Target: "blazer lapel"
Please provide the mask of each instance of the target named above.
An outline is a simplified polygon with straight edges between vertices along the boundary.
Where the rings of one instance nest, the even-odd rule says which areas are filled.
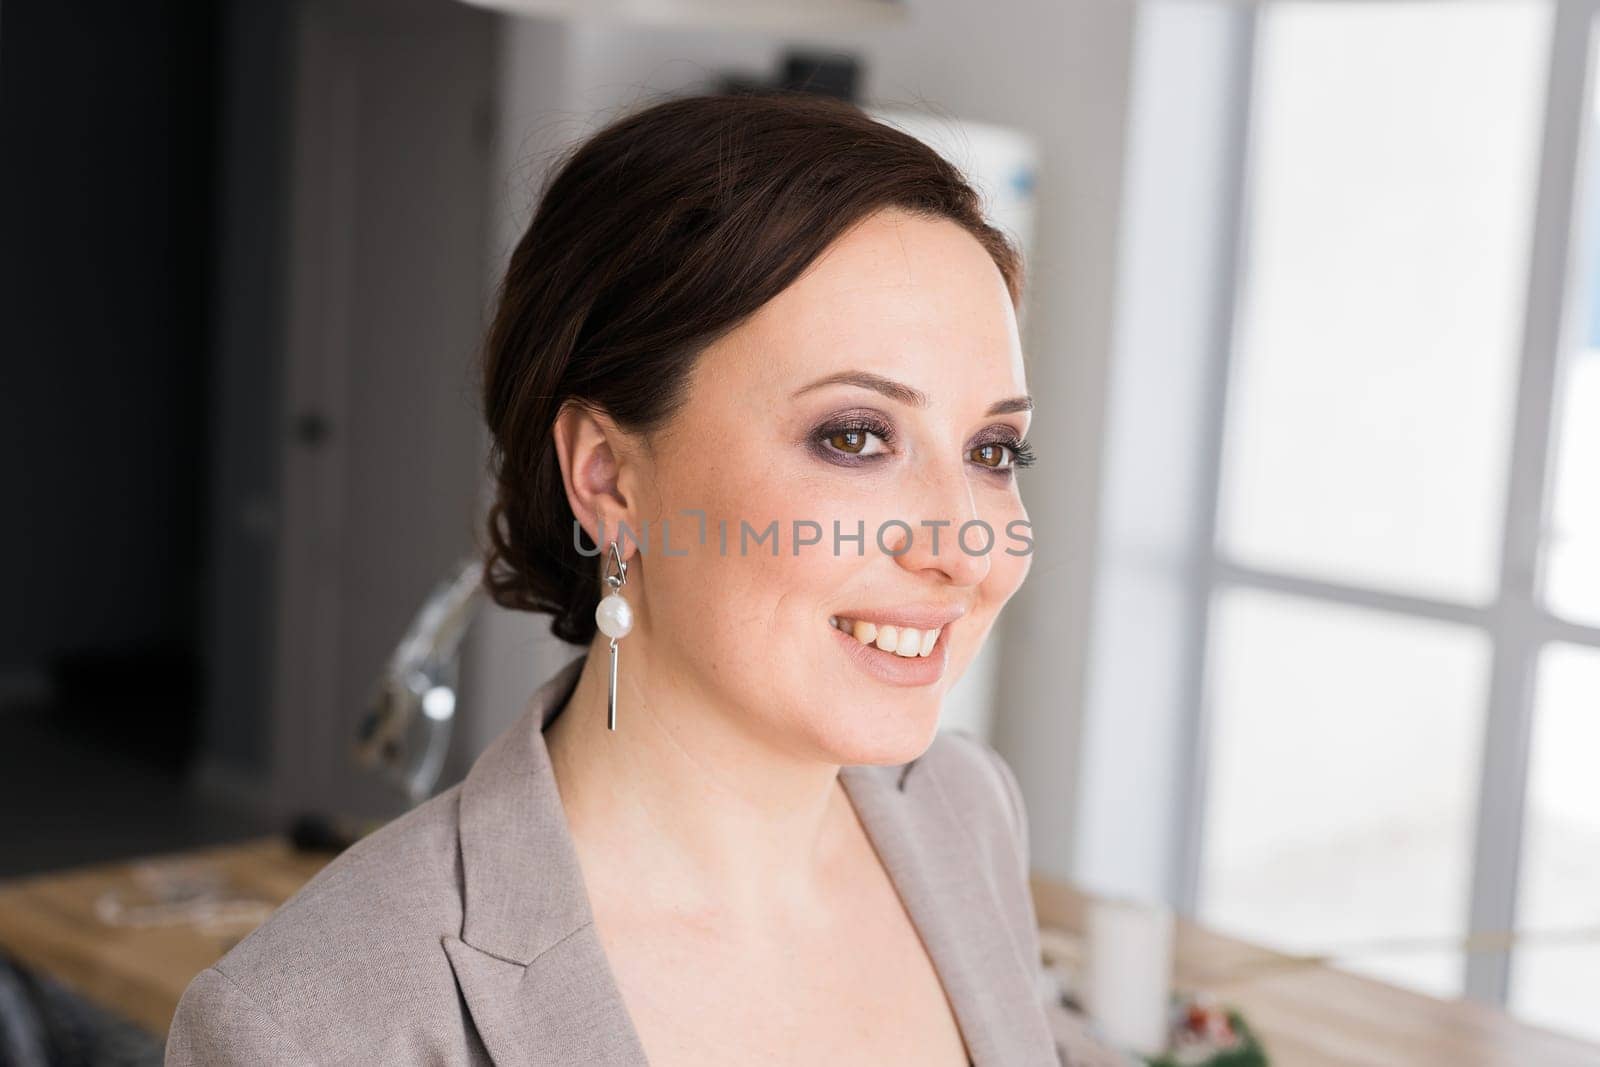
[[[991,872],[977,859],[983,852],[941,787],[935,768],[906,776],[903,790],[897,783],[904,766],[843,766],[839,774],[861,821],[921,937],[948,996],[976,1067],[1059,1066],[1059,1058],[1033,985],[1034,966],[1009,930]]]
[[[486,749],[463,780],[459,816],[464,905],[462,934],[442,941],[472,1019],[495,1064],[521,1067],[565,1067],[579,1063],[601,1067],[646,1067],[647,1061],[598,938],[581,871],[541,732],[571,694],[584,664],[581,656],[553,675],[531,698],[525,715]]]
[[[615,984],[593,925],[582,927],[526,965],[500,959],[457,938],[446,938],[443,943],[478,1032],[495,1064],[522,1067],[567,1067],[578,1064],[608,1067],[646,1067],[647,1061]]]

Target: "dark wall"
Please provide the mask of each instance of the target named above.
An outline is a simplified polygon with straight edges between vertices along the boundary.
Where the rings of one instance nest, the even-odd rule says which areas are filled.
[[[282,411],[292,95],[292,41],[298,6],[285,0],[228,0],[224,3],[219,44],[217,218],[213,388],[211,398],[210,586],[203,648],[209,668],[206,680],[201,745],[221,766],[250,778],[264,773],[269,764],[274,661],[281,459],[285,417]]]
[[[7,607],[0,614],[0,670],[44,670],[54,677],[67,712],[116,741],[171,760],[189,747],[199,688],[199,640],[206,585],[205,534],[209,373],[217,19],[210,4],[6,0],[0,16],[0,367],[0,481],[6,500],[0,531],[0,568]]]

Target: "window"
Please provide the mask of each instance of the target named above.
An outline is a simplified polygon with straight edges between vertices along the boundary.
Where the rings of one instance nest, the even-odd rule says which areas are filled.
[[[1217,512],[1198,566],[1202,590],[1197,811],[1186,852],[1192,908],[1204,922],[1295,951],[1332,952],[1346,967],[1438,995],[1475,995],[1558,1029],[1600,1038],[1600,939],[1600,511],[1600,107],[1592,42],[1596,0],[1400,0],[1382,5],[1286,0],[1263,5],[1250,23],[1251,61],[1237,104],[1248,116],[1236,174],[1238,218],[1215,477]]]
[[[1534,729],[1517,926],[1526,936],[1514,953],[1510,988],[1512,1009],[1539,1023],[1600,1040],[1600,1016],[1596,999],[1600,984],[1600,941],[1593,932],[1600,926],[1600,781],[1594,763],[1600,751],[1600,649],[1552,642],[1540,653],[1535,701]],[[1587,940],[1574,935],[1587,930]]]

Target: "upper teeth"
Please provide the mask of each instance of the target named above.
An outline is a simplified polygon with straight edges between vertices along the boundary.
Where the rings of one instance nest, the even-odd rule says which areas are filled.
[[[838,616],[830,616],[830,625],[852,635],[862,644],[875,644],[879,649],[909,658],[930,655],[942,628],[923,630],[908,627],[889,625],[880,625],[864,620],[854,620]]]

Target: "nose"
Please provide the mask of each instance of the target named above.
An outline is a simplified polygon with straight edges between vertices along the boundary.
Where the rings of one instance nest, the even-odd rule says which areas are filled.
[[[882,541],[901,567],[923,578],[958,586],[976,586],[987,577],[991,564],[990,556],[996,545],[996,532],[979,516],[968,475],[962,462],[922,464],[913,491],[903,498],[915,508],[911,513],[893,516],[900,521],[885,530]]]

